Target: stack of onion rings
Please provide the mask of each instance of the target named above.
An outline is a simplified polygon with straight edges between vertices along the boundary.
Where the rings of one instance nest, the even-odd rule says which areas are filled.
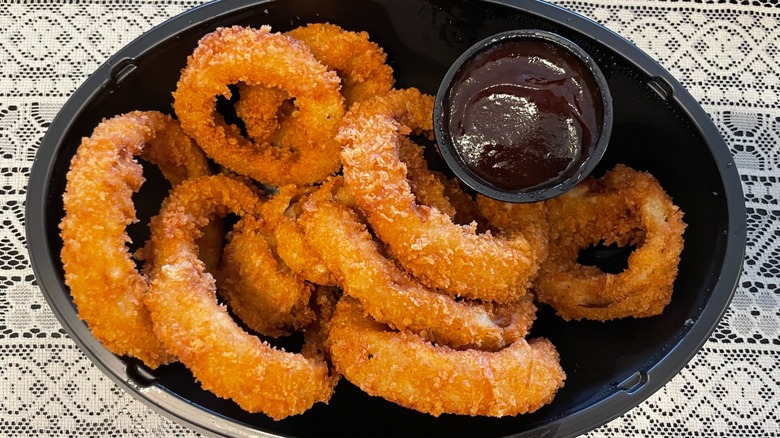
[[[341,91],[347,109],[354,103],[384,94],[391,90],[394,84],[393,71],[386,63],[386,54],[376,43],[370,42],[367,32],[353,32],[347,31],[336,25],[325,23],[315,23],[293,29],[285,34],[294,39],[303,42],[312,52],[314,56],[330,70],[336,71],[341,79]],[[291,96],[283,90],[265,86],[242,83],[238,87],[240,98],[235,107],[237,115],[244,122],[248,135],[256,141],[268,139],[275,144],[295,144],[299,131],[300,125],[289,119],[295,117],[294,113],[286,118],[279,116],[277,109]]]
[[[179,358],[207,391],[231,399],[248,412],[262,412],[276,420],[304,412],[317,402],[328,402],[341,375],[368,393],[434,416],[446,413],[500,417],[532,412],[550,401],[566,379],[555,347],[545,338],[526,340],[535,317],[534,299],[551,305],[563,319],[607,319],[658,315],[669,302],[683,244],[682,214],[652,176],[619,165],[600,180],[589,179],[565,195],[542,204],[508,204],[466,193],[455,179],[429,168],[421,147],[409,135],[431,136],[433,99],[415,89],[397,90],[383,50],[365,35],[328,24],[311,24],[283,34],[245,27],[221,28],[203,38],[189,59],[174,94],[174,108],[182,126],[158,112],[134,112],[104,122],[81,144],[68,174],[62,230],[65,276],[80,314],[101,342],[114,353],[135,356],[152,368]],[[174,187],[151,224],[152,238],[136,256],[146,262],[139,273],[128,253],[126,226],[136,219],[131,197],[143,180],[135,155],[156,164]],[[576,262],[581,248],[600,243],[637,246],[624,273],[611,275]],[[233,84],[241,91],[235,112],[244,121],[246,136],[217,112],[217,95],[229,98]],[[305,341],[299,354],[278,350],[254,335],[277,337],[302,330]],[[219,221],[225,215],[239,217],[226,235]],[[226,168],[223,174],[212,176],[206,155]],[[344,161],[343,177],[334,175]]]
[[[278,260],[269,241],[271,232],[267,224],[261,219],[246,215],[236,224],[228,235],[228,242],[225,247],[218,277],[219,293],[236,315],[251,329],[266,336],[276,337],[288,335],[292,331],[301,331],[314,322],[315,316],[309,305],[313,287],[302,278],[296,275],[282,262]]]
[[[316,284],[333,286],[335,282],[330,271],[323,263],[316,251],[305,242],[303,232],[295,221],[296,216],[295,205],[300,198],[312,192],[313,188],[308,187],[301,189],[295,186],[290,185],[279,188],[275,195],[262,206],[261,212],[264,219],[270,226],[271,230],[272,244],[279,258],[296,274],[308,281]]]
[[[347,207],[337,202],[313,200],[304,204],[300,222],[307,240],[313,248],[321,248],[320,255],[338,279],[338,283],[345,293],[360,300],[367,313],[373,318],[399,330],[410,330],[432,341],[458,348],[475,348],[489,350],[496,350],[526,336],[535,317],[535,307],[529,297],[504,305],[489,303],[474,303],[463,300],[457,301],[446,295],[429,289],[416,282],[383,256],[358,216]]]

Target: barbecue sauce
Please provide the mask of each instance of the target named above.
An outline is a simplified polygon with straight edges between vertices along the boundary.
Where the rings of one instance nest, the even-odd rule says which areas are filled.
[[[507,190],[530,190],[558,179],[571,169],[579,169],[598,140],[603,119],[602,103],[597,84],[585,64],[566,49],[539,39],[525,38],[502,41],[489,47],[464,64],[455,76],[449,91],[448,105],[445,109],[445,120],[455,149],[464,163],[473,173],[495,187]]]

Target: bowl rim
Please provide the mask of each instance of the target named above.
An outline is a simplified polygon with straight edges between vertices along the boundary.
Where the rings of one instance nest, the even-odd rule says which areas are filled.
[[[61,140],[71,124],[83,113],[85,105],[113,81],[120,65],[126,65],[179,33],[245,10],[257,8],[274,0],[217,0],[187,10],[146,31],[115,53],[81,84],[57,113],[40,144],[31,168],[25,210],[25,225],[28,252],[35,277],[48,304],[71,338],[102,372],[135,398],[165,416],[202,433],[222,435],[242,435],[276,436],[201,408],[198,418],[190,418],[186,414],[193,404],[157,384],[146,386],[137,383],[125,362],[103,348],[77,316],[58,268],[48,257],[51,252],[46,237],[46,211],[49,197],[62,195],[49,193],[48,186],[57,154],[62,146]],[[710,273],[718,279],[706,305],[683,338],[650,368],[643,370],[638,385],[610,394],[603,399],[568,415],[563,423],[554,420],[531,430],[519,431],[518,436],[530,433],[560,436],[574,436],[596,428],[629,411],[658,390],[680,371],[705,343],[727,309],[738,283],[745,253],[747,234],[747,216],[740,179],[731,153],[717,128],[704,110],[673,76],[647,54],[621,36],[589,19],[559,6],[536,0],[483,0],[487,3],[509,7],[584,34],[619,54],[632,54],[625,59],[649,76],[665,83],[670,96],[704,138],[724,185],[728,222],[723,252],[725,256],[719,272]],[[601,414],[596,421],[592,414],[595,409]]]

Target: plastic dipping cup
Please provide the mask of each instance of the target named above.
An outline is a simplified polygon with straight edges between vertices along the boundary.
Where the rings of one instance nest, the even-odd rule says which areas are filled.
[[[560,35],[538,30],[517,30],[497,34],[479,42],[464,52],[450,68],[440,86],[436,97],[434,111],[434,129],[443,159],[462,182],[483,195],[506,202],[533,202],[548,199],[566,192],[591,173],[602,157],[609,141],[613,117],[612,100],[605,77],[592,58],[580,47]]]

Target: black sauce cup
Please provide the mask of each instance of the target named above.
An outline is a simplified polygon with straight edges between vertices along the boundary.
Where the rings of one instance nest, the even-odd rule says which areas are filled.
[[[518,203],[542,201],[562,194],[574,187],[594,170],[603,156],[609,143],[613,120],[612,98],[606,78],[593,58],[581,47],[567,38],[553,32],[535,29],[519,29],[499,33],[484,39],[469,47],[451,66],[444,77],[435,96],[434,117],[434,129],[439,149],[443,159],[458,179],[475,191],[484,195],[501,201]],[[478,57],[497,47],[514,41],[526,41],[552,45],[573,56],[573,60],[579,63],[579,71],[591,77],[577,79],[594,86],[593,110],[596,115],[596,121],[593,132],[583,132],[589,138],[581,143],[581,153],[577,156],[556,176],[547,179],[542,183],[520,188],[505,188],[493,183],[470,167],[456,146],[450,122],[451,115],[450,104],[454,99],[454,89],[469,73],[468,69]],[[542,166],[542,162],[533,165]]]

